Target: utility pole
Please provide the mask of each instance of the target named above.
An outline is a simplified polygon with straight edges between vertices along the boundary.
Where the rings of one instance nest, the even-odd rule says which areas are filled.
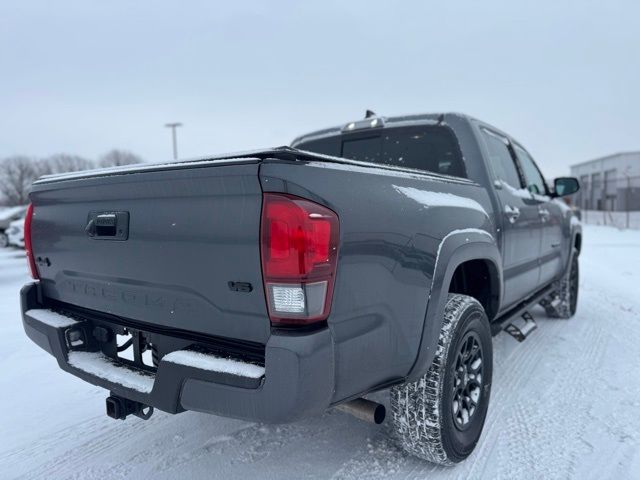
[[[177,145],[177,138],[176,131],[177,127],[181,127],[183,123],[177,122],[173,122],[175,123],[169,123],[165,124],[165,127],[170,128],[172,132],[173,152],[173,156],[174,160],[177,160],[178,156]]]

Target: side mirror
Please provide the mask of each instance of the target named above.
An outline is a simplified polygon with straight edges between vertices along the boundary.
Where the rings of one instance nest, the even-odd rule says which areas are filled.
[[[554,179],[554,197],[561,197],[573,194],[579,190],[580,186],[577,178],[571,177],[562,177]]]

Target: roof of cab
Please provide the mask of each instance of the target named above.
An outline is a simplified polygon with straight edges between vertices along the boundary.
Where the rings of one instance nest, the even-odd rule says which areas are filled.
[[[384,123],[384,127],[399,126],[410,124],[433,124],[445,121],[447,117],[454,116],[470,120],[474,117],[464,114],[453,112],[445,112],[443,113],[431,113],[415,114],[387,117],[383,116],[369,117],[364,118],[377,118],[382,119]],[[347,122],[345,124],[311,132],[299,136],[292,141],[291,146],[295,147],[298,144],[304,141],[342,134],[346,126],[352,122]]]

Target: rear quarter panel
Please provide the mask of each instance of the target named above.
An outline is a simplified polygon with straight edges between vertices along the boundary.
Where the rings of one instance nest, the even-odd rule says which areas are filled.
[[[473,182],[400,171],[324,162],[284,162],[276,160],[265,160],[260,167],[260,180],[264,191],[283,192],[311,199],[334,210],[339,215],[341,243],[332,310],[328,322],[335,345],[335,369],[336,387],[334,402],[360,394],[382,384],[403,378],[409,373],[418,355],[438,252],[442,241],[451,232],[461,229],[476,229],[494,233],[494,227],[490,219],[491,204],[486,190]]]

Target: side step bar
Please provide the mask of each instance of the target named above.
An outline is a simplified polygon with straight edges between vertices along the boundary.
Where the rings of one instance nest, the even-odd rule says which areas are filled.
[[[515,323],[518,318],[527,313],[530,308],[538,303],[551,292],[551,285],[548,286],[539,291],[535,294],[491,323],[491,332],[494,337],[503,330],[507,328],[509,324]]]
[[[513,337],[519,342],[523,342],[537,327],[537,326],[533,318],[529,312],[524,312],[521,317],[516,318],[510,323],[505,327],[505,331]]]

